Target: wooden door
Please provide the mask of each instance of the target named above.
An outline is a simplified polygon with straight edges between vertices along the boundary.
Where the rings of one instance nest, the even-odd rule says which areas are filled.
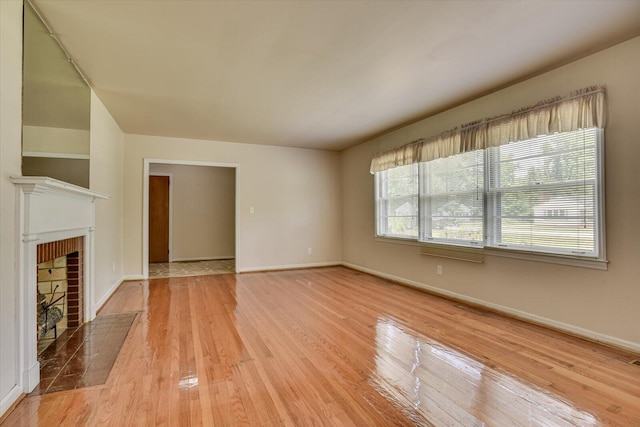
[[[169,262],[169,257],[169,176],[149,176],[149,262]]]

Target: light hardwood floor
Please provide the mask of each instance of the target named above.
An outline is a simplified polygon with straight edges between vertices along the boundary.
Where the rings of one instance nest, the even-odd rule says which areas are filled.
[[[139,311],[106,385],[25,398],[2,424],[9,426],[104,425],[108,426],[187,425],[363,425],[511,426],[515,425],[584,426],[609,425],[640,426],[640,367],[628,363],[638,356],[459,304],[342,267],[235,275],[219,275],[123,283],[99,315]]]

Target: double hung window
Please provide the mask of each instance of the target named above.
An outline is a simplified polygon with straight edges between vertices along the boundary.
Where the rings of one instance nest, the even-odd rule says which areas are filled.
[[[536,106],[524,114],[515,114],[495,124],[493,119],[452,131],[445,137],[417,141],[401,148],[397,153],[391,151],[382,153],[371,163],[376,185],[376,235],[383,237],[399,238],[437,244],[490,248],[604,260],[603,177],[603,126],[604,94],[602,89],[589,89],[577,96],[554,102],[547,110]]]
[[[418,235],[418,167],[417,163],[386,170],[376,174],[376,203],[377,233],[381,236],[416,239]]]
[[[580,256],[597,257],[599,244],[599,223],[598,218],[600,201],[599,180],[600,162],[598,146],[601,132],[593,128],[536,138],[488,149],[489,160],[487,194],[487,233],[489,246]]]
[[[482,245],[484,235],[483,230],[484,172],[484,153],[480,151],[474,151],[428,162],[420,163],[420,220],[421,228],[420,241],[467,245]]]

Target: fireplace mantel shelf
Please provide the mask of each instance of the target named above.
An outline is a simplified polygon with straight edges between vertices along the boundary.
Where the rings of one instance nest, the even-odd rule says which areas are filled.
[[[11,181],[15,184],[21,186],[26,193],[33,193],[60,192],[67,193],[70,195],[85,196],[93,199],[108,199],[109,196],[81,187],[48,177],[24,176],[20,176],[18,177],[11,177]]]

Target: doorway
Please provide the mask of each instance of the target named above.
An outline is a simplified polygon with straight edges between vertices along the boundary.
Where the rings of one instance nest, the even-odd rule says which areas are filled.
[[[143,278],[237,272],[238,250],[237,246],[238,210],[237,184],[238,164],[178,161],[159,159],[145,159],[144,170],[143,231]]]

